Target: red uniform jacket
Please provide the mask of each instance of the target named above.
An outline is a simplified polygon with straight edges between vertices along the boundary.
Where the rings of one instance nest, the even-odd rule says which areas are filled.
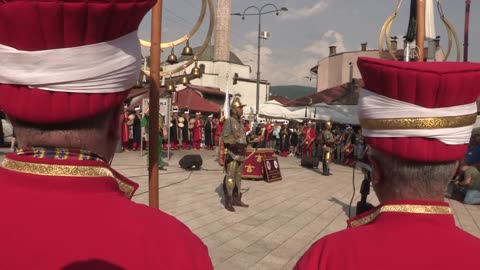
[[[479,265],[477,260],[480,248],[480,240],[456,227],[454,219],[446,202],[392,201],[350,220],[348,229],[324,237],[311,246],[299,261],[294,269],[298,270],[313,269],[340,269],[344,270],[353,269],[389,270],[402,269],[416,270],[433,269],[437,270],[468,269],[478,269]]]
[[[316,133],[314,128],[310,128],[306,127],[303,131],[304,139],[304,144],[309,146],[312,145],[313,141],[315,141],[316,137]]]
[[[129,128],[127,124],[128,118],[128,113],[126,112],[125,111],[122,123],[122,143],[127,143],[129,140]]]
[[[201,122],[199,119],[195,119],[193,130],[193,140],[196,141],[200,141],[202,139]]]
[[[2,216],[0,224],[0,269],[99,269],[213,269],[206,246],[184,225],[173,217],[161,211],[130,201],[129,198],[136,189],[136,184],[117,173],[103,161],[91,160],[60,160],[10,154],[4,160],[0,169],[0,188],[4,194],[0,198],[0,212]]]

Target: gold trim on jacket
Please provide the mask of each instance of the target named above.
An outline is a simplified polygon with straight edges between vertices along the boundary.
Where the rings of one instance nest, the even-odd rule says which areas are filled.
[[[358,227],[369,223],[375,220],[380,213],[390,212],[391,213],[400,213],[423,214],[441,214],[445,215],[448,214],[452,214],[451,210],[449,206],[429,205],[402,204],[397,205],[393,204],[391,205],[384,205],[378,208],[369,214],[357,218],[353,218],[348,221],[350,227]]]
[[[126,197],[131,198],[135,190],[135,188],[127,183],[116,177],[112,171],[108,168],[104,167],[88,166],[66,165],[53,164],[35,163],[14,160],[5,158],[2,163],[2,167],[8,170],[21,173],[33,174],[45,176],[77,177],[111,177],[116,181],[120,190],[124,193]]]

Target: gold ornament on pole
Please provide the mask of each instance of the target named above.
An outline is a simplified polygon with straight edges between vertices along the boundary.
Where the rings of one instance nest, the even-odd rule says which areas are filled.
[[[379,38],[378,46],[380,57],[384,57],[385,50],[394,61],[398,60],[392,46],[390,38],[391,27],[394,21],[397,17],[403,0],[398,0],[397,5],[392,15],[387,18],[382,27]],[[444,14],[440,0],[436,0],[436,5],[440,18],[445,26],[447,31],[448,41],[448,48],[443,61],[447,61],[453,46],[453,42],[454,40],[457,53],[456,57],[457,61],[460,61],[460,45],[458,35],[450,22]],[[423,55],[423,51],[424,45],[422,41],[425,37],[425,15],[423,14],[425,11],[425,0],[410,0],[412,1],[416,1],[417,9],[417,13],[422,13],[417,22],[416,29],[417,36],[416,39],[417,43],[416,50],[417,50],[416,55]],[[387,49],[383,48],[385,42]],[[418,16],[419,14],[414,15]]]
[[[172,42],[161,43],[163,0],[158,0],[152,9],[151,34],[151,42],[140,40],[141,46],[150,48],[151,60],[150,72],[143,69],[143,73],[150,77],[150,91],[149,95],[150,105],[150,111],[159,111],[160,80],[162,76],[170,75],[170,79],[167,88],[168,93],[175,93],[175,84],[172,79],[171,76],[194,63],[205,50],[210,42],[214,28],[214,17],[215,19],[213,0],[202,0],[202,5],[200,15],[192,30],[187,34],[180,38]],[[178,63],[173,50],[174,46],[181,44],[187,41],[197,32],[203,21],[206,13],[207,3],[209,10],[209,27],[207,35],[200,49],[193,53],[193,57],[183,65],[181,65],[171,70],[160,70],[160,57],[161,49],[172,48],[171,54],[166,61],[169,63]],[[149,127],[149,140],[151,144],[149,156],[149,206],[155,208],[159,208],[158,183],[158,170],[159,166],[158,151],[158,138],[159,134],[158,125],[158,114],[150,114],[152,124]],[[189,49],[183,49],[188,53]],[[188,41],[186,46],[189,47]]]
[[[202,4],[201,11],[200,15],[195,24],[192,30],[187,34],[176,40],[169,42],[161,43],[161,49],[172,48],[187,41],[197,32],[201,25],[206,14],[207,6],[208,4],[209,12],[209,26],[206,38],[200,48],[194,52],[194,56],[183,65],[177,67],[171,70],[166,71],[166,70],[160,72],[160,76],[163,76],[180,72],[183,69],[193,64],[204,52],[208,46],[210,42],[211,38],[213,34],[214,26],[215,14],[213,0],[202,0]],[[140,40],[140,44],[145,47],[150,47],[151,43],[144,40]],[[148,72],[142,71],[147,74]]]

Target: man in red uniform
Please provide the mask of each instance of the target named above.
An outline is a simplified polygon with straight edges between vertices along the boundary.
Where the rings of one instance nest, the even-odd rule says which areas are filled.
[[[201,112],[196,112],[195,117],[192,134],[193,132],[193,148],[197,150],[200,150],[201,148],[202,134],[202,123],[200,118],[201,116]]]
[[[363,132],[371,150],[369,154],[372,168],[371,176],[374,189],[381,205],[348,221],[348,229],[324,237],[313,244],[296,265],[294,269],[373,269],[478,269],[477,255],[480,248],[480,240],[458,228],[448,204],[444,202],[444,193],[448,182],[452,179],[459,160],[464,156],[476,115],[477,109],[475,101],[480,92],[480,64],[460,63],[420,63],[361,58],[357,61],[366,87],[360,92],[359,107],[359,117]],[[461,248],[458,252],[454,247]]]
[[[314,128],[312,126],[312,122],[308,121],[306,126],[303,131],[304,140],[303,145],[303,156],[306,157],[312,157],[313,155],[313,148],[316,137],[316,133]]]
[[[109,166],[120,138],[124,99],[138,78],[141,53],[136,31],[143,17],[155,3],[151,0],[104,1],[100,0],[46,1],[17,1],[13,0],[0,3],[0,100],[0,107],[11,119],[17,135],[20,149],[17,153],[7,154],[0,167],[0,189],[4,192],[0,199],[0,210],[2,217],[0,224],[0,269],[213,269],[206,246],[185,225],[166,213],[129,201],[138,185],[120,174]]]

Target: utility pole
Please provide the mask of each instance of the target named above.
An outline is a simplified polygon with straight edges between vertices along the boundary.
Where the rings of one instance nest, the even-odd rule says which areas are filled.
[[[425,14],[426,4],[425,0],[417,0],[417,22],[416,41],[416,45],[418,52],[418,62],[424,62],[424,51],[425,29]]]
[[[469,20],[470,10],[471,0],[466,0],[465,18],[464,39],[464,62],[468,62],[468,54],[469,36]]]
[[[150,72],[149,107],[149,153],[148,157],[149,163],[149,206],[153,208],[159,208],[159,175],[158,171],[159,123],[159,103],[160,81],[160,67],[161,45],[162,13],[162,8],[163,0],[158,0],[152,9],[151,32],[151,42],[150,53],[151,57]]]

